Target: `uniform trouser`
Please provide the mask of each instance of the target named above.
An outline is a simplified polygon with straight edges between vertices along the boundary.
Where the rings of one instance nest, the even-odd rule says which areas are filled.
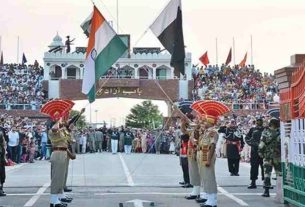
[[[111,149],[112,153],[117,153],[118,149],[118,140],[112,139],[111,140]]]
[[[199,165],[199,169],[201,180],[201,184],[203,188],[205,193],[210,194],[216,194],[217,192],[217,186],[215,172],[215,166],[216,156],[214,153],[214,157],[212,159],[209,167],[206,167],[204,162],[201,162]]]
[[[123,152],[124,148],[124,137],[120,137],[119,140],[119,152]]]
[[[251,156],[250,161],[251,166],[250,173],[250,179],[253,180],[257,180],[258,178],[259,170],[259,166],[261,166],[262,172],[262,176],[264,176],[263,159],[258,156],[254,157],[256,156]]]
[[[96,150],[95,141],[93,140],[89,142],[90,153],[91,152],[96,152]]]
[[[131,153],[132,145],[124,145],[124,150],[126,154],[130,154]]]
[[[67,157],[67,152],[65,151],[53,151],[53,152],[50,159],[51,163],[51,194],[62,194],[65,182],[66,167]]]
[[[96,152],[101,152],[102,150],[102,141],[96,141],[95,144],[96,148]]]
[[[228,157],[228,164],[229,172],[235,175],[238,174],[239,170],[239,166],[240,158],[236,158],[232,159],[231,158],[229,159]]]
[[[66,169],[65,176],[64,188],[68,187],[67,186],[67,181],[68,175],[69,163],[70,159],[67,155],[66,165]]]
[[[180,157],[180,160],[183,173],[184,182],[186,183],[190,183],[189,171],[188,162],[188,158],[186,157]]]
[[[188,158],[189,178],[190,176],[190,184],[194,186],[200,186],[201,184],[200,180],[200,176],[198,166],[198,164],[196,160],[191,158]]]
[[[2,164],[0,160],[0,184],[1,186],[4,182],[5,183],[6,176],[5,167],[5,163],[3,162]]]
[[[271,178],[272,168],[274,168],[277,176],[281,176],[281,160],[279,159],[264,159],[264,166],[265,174],[264,187],[266,188],[271,187]]]

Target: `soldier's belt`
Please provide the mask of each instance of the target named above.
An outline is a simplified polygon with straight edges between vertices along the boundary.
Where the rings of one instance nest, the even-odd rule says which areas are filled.
[[[55,151],[67,151],[67,148],[65,147],[53,147],[52,150]]]
[[[231,144],[236,145],[240,143],[239,141],[226,141],[227,144]]]

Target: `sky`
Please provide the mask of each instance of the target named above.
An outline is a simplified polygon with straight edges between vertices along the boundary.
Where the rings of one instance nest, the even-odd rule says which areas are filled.
[[[198,58],[207,50],[211,64],[216,64],[216,37],[218,41],[218,63],[220,64],[224,62],[233,43],[233,37],[235,41],[235,63],[239,63],[248,51],[248,64],[251,64],[251,34],[253,45],[253,64],[262,71],[271,73],[275,70],[290,64],[290,56],[297,53],[305,53],[305,6],[303,0],[182,0],[184,36],[187,53],[191,52],[194,65],[198,63]],[[89,0],[0,0],[1,4],[0,11],[0,35],[2,39],[1,47],[3,51],[5,62],[17,62],[17,37],[20,37],[19,62],[24,51],[30,64],[36,59],[42,64],[43,53],[48,50],[48,46],[57,32],[65,40],[65,36],[69,35],[73,38],[76,38],[74,46],[87,46],[87,39],[79,25],[92,11],[93,3]],[[131,34],[131,46],[143,47],[148,46],[161,46],[156,37],[147,29],[170,0],[119,0],[119,33]],[[93,0],[107,20],[114,22],[114,28],[117,29],[117,12],[115,0]],[[117,101],[109,100],[99,103],[103,105],[109,102],[111,106]],[[162,105],[162,109],[166,114],[166,107]],[[100,109],[98,113],[104,113]]]

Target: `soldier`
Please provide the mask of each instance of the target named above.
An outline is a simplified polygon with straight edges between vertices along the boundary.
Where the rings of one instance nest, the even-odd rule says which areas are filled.
[[[68,144],[66,136],[64,134],[65,127],[60,128],[59,123],[60,122],[56,122],[49,131],[49,137],[52,144],[52,150],[53,150],[50,161],[51,163],[51,192],[50,207],[64,207],[68,206],[63,202],[70,202],[73,200],[68,198],[64,195],[65,178],[67,167],[68,153]]]
[[[215,169],[216,155],[215,150],[218,139],[218,134],[215,126],[217,119],[217,117],[209,115],[206,115],[206,119],[205,124],[201,126],[203,131],[200,136],[199,141],[198,147],[200,151],[197,154],[197,159],[201,180],[201,184],[204,190],[202,202],[207,201],[199,206],[203,207],[217,207],[217,186],[215,174]]]
[[[89,130],[88,138],[89,144],[90,153],[94,153],[96,152],[96,148],[95,144],[96,140],[94,129],[93,131],[92,127],[90,127]]]
[[[2,131],[0,131],[0,197],[2,196],[6,196],[5,192],[3,190],[3,184],[5,183],[6,175],[5,169],[6,159],[6,150],[5,148],[6,144],[4,135]]]
[[[200,118],[196,119],[194,124],[192,125],[193,129],[191,130],[191,134],[188,147],[188,160],[189,166],[190,184],[193,185],[193,189],[190,195],[185,197],[186,199],[190,200],[194,199],[199,203],[203,203],[207,200],[205,198],[201,198],[200,195],[200,186],[201,184],[199,172],[197,160],[197,147],[200,134],[202,131],[200,130],[205,130],[205,128],[200,126],[202,124],[199,119]]]
[[[95,131],[96,141],[96,145],[95,143],[96,147],[96,151],[98,152],[102,152],[103,135],[102,131],[97,129]]]
[[[185,188],[189,188],[193,186],[190,183],[189,171],[187,153],[189,137],[189,134],[187,129],[188,127],[188,125],[186,117],[183,117],[181,120],[181,134],[180,139],[181,139],[180,158],[180,164],[182,168],[184,181],[179,183]]]
[[[260,142],[261,136],[264,129],[263,123],[263,119],[259,117],[256,120],[256,126],[251,128],[245,138],[246,143],[250,146],[251,146],[251,153],[250,162],[251,166],[250,173],[250,177],[251,183],[248,187],[248,189],[253,189],[257,188],[256,183],[257,178],[258,180],[258,174],[259,166],[261,166],[262,172],[262,180],[264,180],[263,160],[258,154],[258,146]]]
[[[229,172],[231,173],[231,176],[239,176],[239,171],[240,153],[243,149],[244,145],[243,137],[241,132],[236,125],[236,123],[234,119],[233,118],[230,122],[229,126],[222,126],[218,131],[219,133],[223,133],[225,134],[226,146],[227,147],[226,151],[227,155]]]
[[[272,118],[269,123],[269,127],[267,128],[263,131],[261,140],[258,147],[258,151],[259,155],[263,158],[265,174],[264,186],[265,192],[261,195],[264,197],[270,197],[269,192],[270,187],[271,189],[271,176],[272,168],[274,168],[277,176],[281,176],[281,152],[280,127],[280,122],[278,119]]]
[[[71,155],[67,157],[66,166],[65,180],[64,187],[64,192],[71,192],[72,190],[73,189],[69,189],[66,184],[67,184],[68,171],[69,167],[69,162],[70,158],[76,159],[75,154],[75,153],[72,147],[73,142],[76,142],[72,139],[72,135],[71,133],[74,128],[74,126],[78,120],[85,111],[85,108],[83,108],[80,113],[76,115],[71,119],[64,123],[64,128],[63,133],[66,138],[66,139],[68,143],[68,147],[70,154]]]

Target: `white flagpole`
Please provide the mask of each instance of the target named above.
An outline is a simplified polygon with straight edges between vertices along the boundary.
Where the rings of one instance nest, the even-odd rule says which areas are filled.
[[[19,37],[18,35],[17,42],[17,64],[19,64]]]
[[[235,58],[235,40],[233,36],[233,53],[234,59],[233,57],[234,67],[236,63]]]
[[[119,0],[117,0],[117,32],[119,35]]]
[[[218,39],[216,37],[216,63],[218,66]]]
[[[251,36],[251,40],[250,38],[251,42],[251,65],[253,65],[253,48],[252,35]]]

